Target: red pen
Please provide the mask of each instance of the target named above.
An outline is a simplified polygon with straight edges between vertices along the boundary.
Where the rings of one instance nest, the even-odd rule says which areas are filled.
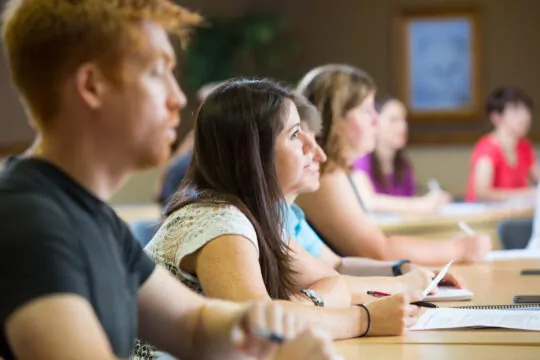
[[[435,304],[428,302],[422,301],[419,301],[411,303],[411,305],[415,305],[421,307],[431,308],[435,308],[439,307]],[[375,291],[367,291],[367,294],[371,296],[379,298],[384,297],[391,296],[391,295],[386,293]]]

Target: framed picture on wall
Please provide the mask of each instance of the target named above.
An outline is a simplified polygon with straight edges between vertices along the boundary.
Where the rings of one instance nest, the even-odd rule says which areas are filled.
[[[410,112],[410,120],[414,122],[432,122],[445,123],[458,121],[477,120],[481,114],[481,104],[480,33],[478,12],[473,9],[434,9],[408,9],[399,12],[396,23],[396,52],[395,61],[398,96],[405,101]]]

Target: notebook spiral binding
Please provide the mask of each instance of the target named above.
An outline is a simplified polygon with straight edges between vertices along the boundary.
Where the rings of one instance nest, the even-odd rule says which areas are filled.
[[[459,309],[479,309],[486,310],[493,309],[497,310],[506,309],[535,309],[540,310],[540,304],[510,304],[508,305],[480,305],[464,306],[460,306],[452,307],[450,308]]]

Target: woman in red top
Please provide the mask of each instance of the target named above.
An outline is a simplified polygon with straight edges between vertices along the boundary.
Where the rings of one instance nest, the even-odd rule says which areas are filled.
[[[531,126],[531,115],[533,103],[529,96],[519,89],[512,87],[505,87],[494,90],[488,97],[486,104],[486,114],[494,126],[494,130],[480,139],[473,149],[466,197],[467,201],[502,201],[518,197],[534,197],[534,188],[530,185],[539,181],[540,173],[533,147],[525,137]]]

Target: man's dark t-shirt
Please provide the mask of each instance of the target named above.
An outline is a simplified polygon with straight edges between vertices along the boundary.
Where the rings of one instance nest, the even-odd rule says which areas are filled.
[[[19,158],[9,162],[0,174],[0,325],[0,358],[15,359],[7,343],[5,328],[7,318],[21,306],[34,299],[51,294],[66,293],[81,296],[90,303],[105,331],[116,356],[129,357],[137,334],[137,290],[154,270],[154,265],[131,235],[128,227],[107,204],[91,194],[58,168],[47,162],[37,159]]]

